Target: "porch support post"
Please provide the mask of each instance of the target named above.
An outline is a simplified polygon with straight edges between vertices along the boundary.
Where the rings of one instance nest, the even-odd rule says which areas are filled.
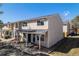
[[[12,29],[12,38],[14,38],[14,31]]]
[[[33,44],[33,34],[31,34],[31,41]]]
[[[35,42],[37,42],[37,33],[35,36]]]
[[[46,35],[44,33],[44,46],[45,44]]]
[[[39,35],[39,51],[41,48],[41,35]]]
[[[19,39],[18,35],[19,36],[18,32],[19,33],[17,30],[17,40]]]
[[[26,42],[26,46],[27,48],[28,38],[28,33],[26,33],[26,40],[25,44]]]
[[[21,33],[21,38],[20,42],[23,42],[24,37],[23,39],[23,33]]]
[[[15,28],[13,32],[14,32],[13,35],[14,33],[14,38],[15,38]]]
[[[14,24],[14,28],[13,33],[14,38],[15,38],[15,34],[16,28],[16,24]]]

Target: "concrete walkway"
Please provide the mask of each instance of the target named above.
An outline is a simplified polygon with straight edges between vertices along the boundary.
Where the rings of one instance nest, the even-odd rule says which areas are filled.
[[[66,38],[79,38],[79,36],[69,36]]]
[[[15,39],[13,38],[8,39],[0,38],[1,41],[0,42],[6,42],[7,43],[12,41],[13,40]]]
[[[15,39],[14,38],[8,39],[6,39],[0,38],[1,41],[0,42],[6,43],[7,46],[8,44],[14,47],[15,48],[19,49],[20,50],[29,54],[35,55],[41,53],[47,55],[48,55],[49,49],[45,48],[46,47],[41,47],[41,50],[39,50],[39,48],[34,47],[39,45],[36,45],[32,44],[32,45],[28,47],[29,43],[26,47],[26,44],[25,43],[21,43],[17,44],[18,43],[14,43],[10,42]]]
[[[21,43],[19,44],[11,44],[12,46],[20,50],[29,54],[35,55],[41,53],[47,55],[48,55],[48,53],[47,49],[43,48],[40,50],[33,47],[26,47],[25,44]]]

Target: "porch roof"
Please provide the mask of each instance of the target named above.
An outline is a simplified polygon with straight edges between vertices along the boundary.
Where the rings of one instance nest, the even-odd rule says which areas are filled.
[[[31,34],[46,34],[47,31],[48,33],[48,30],[18,30],[18,32],[26,33]]]

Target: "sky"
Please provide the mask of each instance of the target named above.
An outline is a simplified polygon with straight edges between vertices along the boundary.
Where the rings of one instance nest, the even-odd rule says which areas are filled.
[[[67,21],[71,20],[78,15],[79,15],[79,4],[75,3],[76,4],[72,3],[73,4],[69,3],[12,3],[14,4],[10,3],[6,3],[5,5],[5,3],[0,6],[0,10],[4,12],[3,14],[0,14],[0,20],[1,20],[5,23],[10,22],[14,22],[22,20],[25,20],[38,17],[47,15],[51,15],[56,13],[57,14],[58,13],[61,17],[63,21]]]

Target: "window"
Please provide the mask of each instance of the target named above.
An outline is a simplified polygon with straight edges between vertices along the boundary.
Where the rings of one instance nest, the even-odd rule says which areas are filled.
[[[33,34],[33,42],[35,42],[35,34]]]
[[[44,41],[44,35],[41,35],[41,41]]]
[[[41,35],[40,39],[42,40],[40,41],[44,41],[44,35]],[[39,40],[39,35],[37,35],[37,40]]]
[[[44,21],[37,21],[37,25],[44,25]]]
[[[27,26],[27,24],[28,23],[24,22],[23,21],[22,26]]]

